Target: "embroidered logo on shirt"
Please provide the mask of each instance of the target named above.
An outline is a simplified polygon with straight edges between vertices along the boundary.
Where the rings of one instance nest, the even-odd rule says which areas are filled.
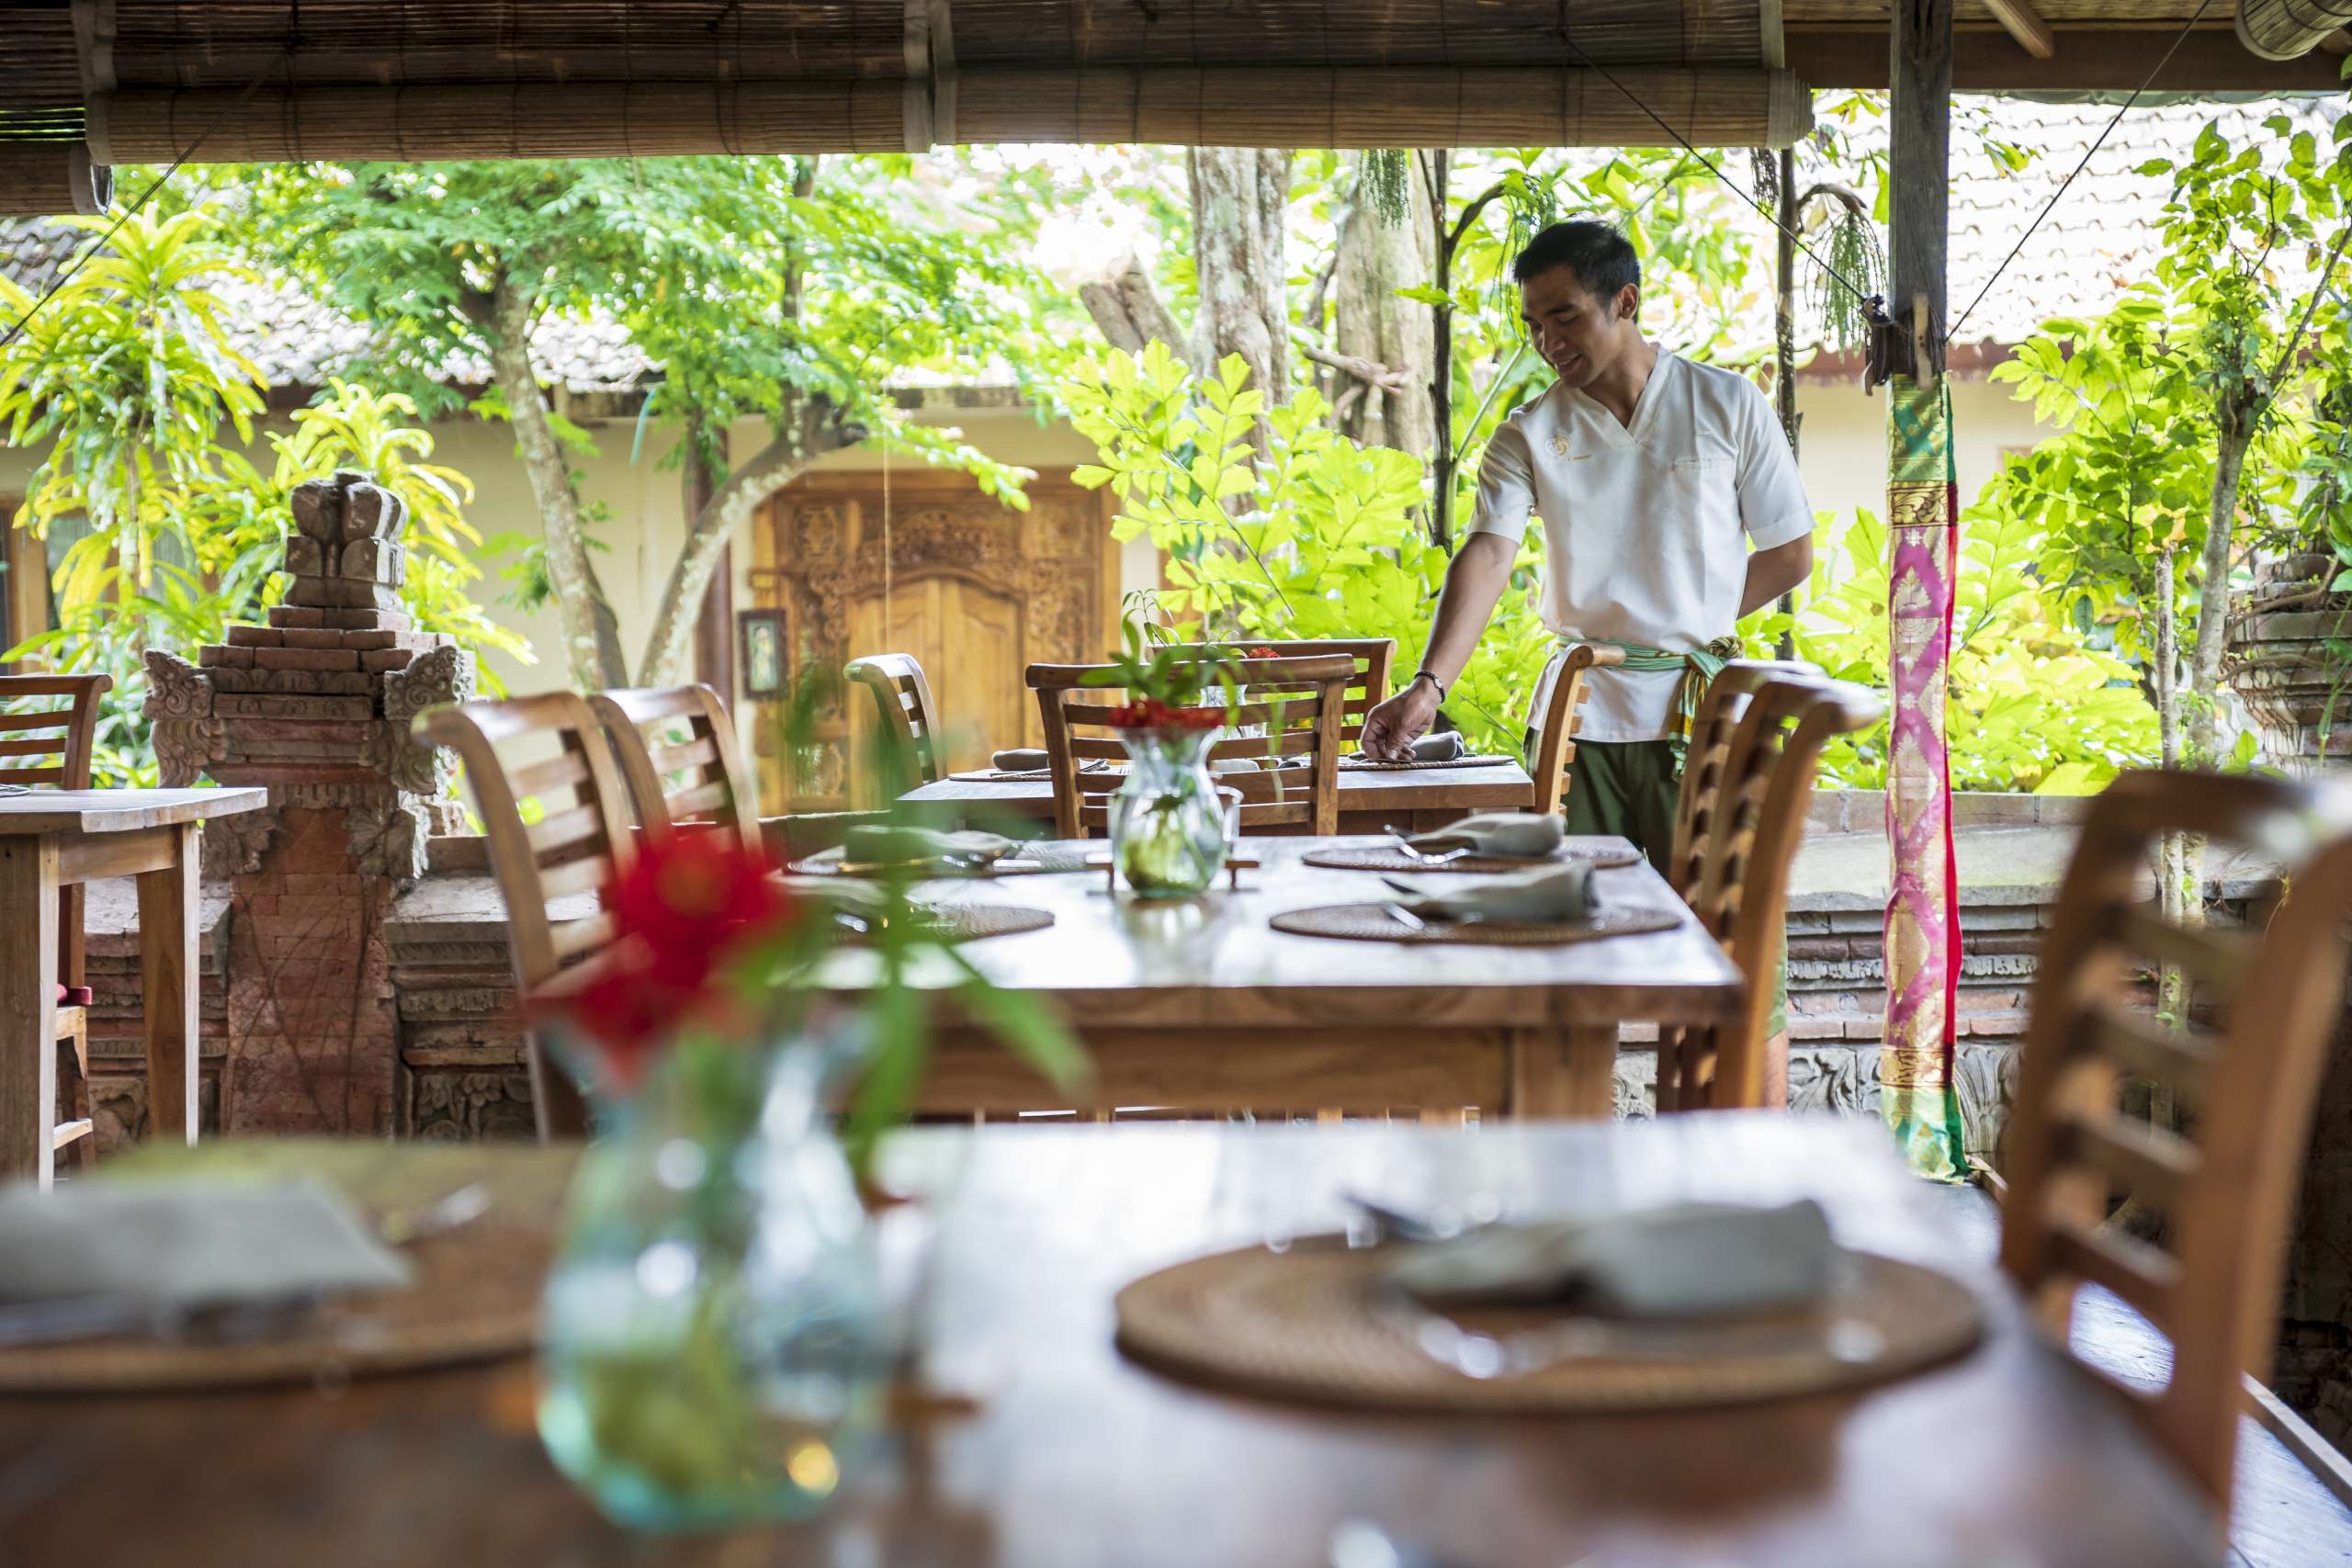
[[[1550,438],[1548,445],[1553,457],[1576,460],[1582,460],[1591,454],[1577,454],[1574,457],[1570,458],[1568,439],[1564,434],[1556,434]]]

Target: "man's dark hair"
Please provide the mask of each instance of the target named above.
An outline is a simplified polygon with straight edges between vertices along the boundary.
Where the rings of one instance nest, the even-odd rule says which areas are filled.
[[[1598,220],[1581,220],[1554,223],[1540,231],[1518,254],[1512,265],[1513,282],[1521,284],[1542,273],[1562,265],[1571,270],[1588,293],[1601,300],[1612,300],[1624,287],[1640,282],[1640,265],[1633,246],[1615,228]]]

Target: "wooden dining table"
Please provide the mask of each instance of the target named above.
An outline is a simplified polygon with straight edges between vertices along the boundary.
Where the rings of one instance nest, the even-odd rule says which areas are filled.
[[[911,1213],[932,1233],[920,1313],[923,1400],[903,1402],[886,1438],[849,1463],[831,1507],[806,1524],[667,1540],[631,1537],[601,1517],[546,1460],[536,1429],[531,1362],[235,1393],[0,1399],[0,1537],[25,1563],[560,1563],[570,1565],[1120,1568],[1401,1563],[1461,1568],[1721,1568],[2183,1567],[2223,1562],[2222,1524],[2111,1394],[2037,1336],[2017,1300],[1899,1161],[1876,1122],[1740,1113],[1685,1115],[1651,1123],[1276,1128],[1212,1124],[917,1129],[888,1153],[894,1179],[932,1195]],[[1212,1391],[1132,1362],[1114,1343],[1114,1294],[1139,1275],[1199,1254],[1345,1229],[1349,1190],[1412,1209],[1494,1209],[1508,1216],[1592,1213],[1696,1199],[1822,1202],[1839,1241],[1939,1268],[1982,1303],[1988,1333],[1974,1348],[1928,1371],[1856,1392],[1668,1412],[1517,1417],[1372,1414]]]
[[[137,879],[149,1114],[153,1134],[197,1140],[198,828],[205,820],[261,809],[268,799],[265,788],[29,790],[0,794],[0,1177],[30,1176],[45,1185],[51,1179],[57,1098],[55,1028],[60,942],[79,938],[58,931],[58,889],[74,884],[127,875]]]
[[[1533,782],[1517,761],[1504,761],[1465,767],[1379,768],[1340,766],[1337,784],[1341,833],[1377,833],[1391,826],[1419,830],[1442,827],[1473,812],[1526,808],[1533,800]],[[987,779],[950,777],[919,786],[899,798],[929,819],[948,826],[984,826],[992,819],[1053,819],[1052,783],[1045,778]]]
[[[1105,872],[1006,875],[921,883],[914,896],[942,908],[1010,906],[1049,912],[1050,928],[965,942],[960,955],[995,985],[1046,998],[1085,1042],[1096,1071],[1077,1109],[1102,1112],[1142,1107],[1282,1112],[1419,1109],[1439,1116],[1476,1107],[1489,1114],[1605,1117],[1613,1111],[1619,1023],[1706,1024],[1736,1019],[1744,989],[1738,969],[1647,862],[1597,871],[1595,887],[1605,906],[1668,912],[1670,929],[1550,946],[1430,945],[1285,934],[1268,923],[1282,911],[1390,897],[1376,873],[1307,865],[1304,857],[1317,849],[1387,845],[1393,839],[1245,836],[1240,851],[1261,863],[1195,898],[1155,903],[1112,892]],[[990,1035],[949,1015],[921,1090],[926,1111],[1013,1113],[1069,1105]],[[1108,853],[1103,840],[1041,840],[1023,851],[1031,858]],[[854,956],[844,961],[845,984],[861,976]],[[1436,887],[1456,878],[1430,872],[1421,881]],[[1593,840],[1630,854],[1623,839]]]

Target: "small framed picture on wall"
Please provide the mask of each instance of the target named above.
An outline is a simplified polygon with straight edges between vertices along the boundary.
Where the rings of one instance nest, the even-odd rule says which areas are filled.
[[[782,697],[788,676],[786,650],[786,612],[781,608],[758,608],[738,613],[741,694],[752,700],[772,700]]]

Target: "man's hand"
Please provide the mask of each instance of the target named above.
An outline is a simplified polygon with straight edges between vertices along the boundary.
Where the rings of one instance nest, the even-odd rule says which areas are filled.
[[[1417,679],[1367,712],[1361,730],[1360,748],[1364,754],[1378,761],[1402,761],[1409,759],[1411,743],[1430,730],[1441,705],[1433,682]]]

